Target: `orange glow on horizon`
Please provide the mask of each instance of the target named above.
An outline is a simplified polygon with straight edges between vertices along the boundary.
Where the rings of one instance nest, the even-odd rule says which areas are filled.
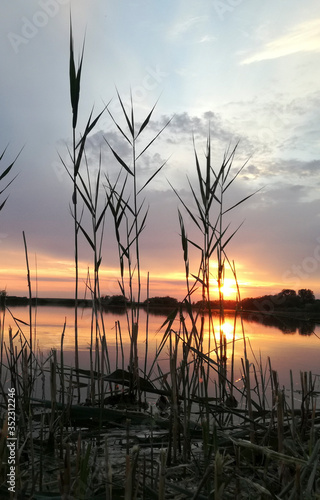
[[[73,259],[56,258],[52,255],[45,255],[37,254],[36,262],[33,255],[29,255],[29,261],[33,295],[40,297],[74,298],[74,282],[75,276]],[[26,265],[24,253],[10,250],[10,252],[6,252],[1,263],[0,273],[1,279],[0,290],[6,290],[8,295],[28,296],[28,290]],[[182,301],[187,294],[185,272],[168,268],[164,261],[162,273],[159,268],[154,272],[150,268],[149,279],[149,297],[170,296]],[[259,272],[246,271],[239,265],[239,284],[241,299],[248,297],[255,297],[277,293],[284,288],[291,288],[291,286],[278,280],[272,280],[273,276],[266,276],[265,280],[259,278]],[[118,281],[120,277],[120,271],[116,264],[107,266],[103,260],[100,271],[100,287],[102,295],[117,295],[121,293]],[[93,279],[92,262],[81,261],[79,268],[79,292],[81,298],[90,296],[89,290],[86,286],[87,275],[89,266],[91,279]],[[237,300],[237,289],[231,270],[227,269],[222,290],[223,295],[226,300]],[[216,270],[213,265],[210,289],[211,300],[217,300],[219,296],[216,275]],[[141,300],[145,300],[147,295],[147,270],[141,270],[142,290]],[[192,301],[196,302],[201,299],[201,284],[198,282],[198,288],[192,296]],[[318,295],[319,285],[313,283],[308,286]],[[193,278],[190,278],[190,284],[193,285]]]

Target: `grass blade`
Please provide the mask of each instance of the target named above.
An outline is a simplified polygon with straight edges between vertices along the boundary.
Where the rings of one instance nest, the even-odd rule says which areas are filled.
[[[131,170],[127,165],[122,159],[111,146],[109,142],[108,142],[106,138],[104,138],[112,152],[114,156],[122,167],[130,174],[133,176],[133,172]]]

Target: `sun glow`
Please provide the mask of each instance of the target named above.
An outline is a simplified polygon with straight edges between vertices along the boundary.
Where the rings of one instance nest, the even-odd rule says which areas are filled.
[[[234,280],[229,278],[225,278],[223,284],[220,288],[220,290],[223,295],[225,299],[236,299],[236,292],[237,294],[236,286]],[[219,289],[218,287],[217,280],[211,280],[212,282],[212,290],[215,294],[219,293]]]
[[[226,322],[221,325],[221,329],[226,336],[229,337],[233,335],[233,331],[234,329],[232,324],[227,322]]]
[[[237,335],[234,335],[234,325],[233,321],[228,321],[228,320],[221,324],[221,325],[217,323],[215,324],[214,325],[214,331],[217,339],[219,340],[220,333],[225,338],[227,342],[231,342],[235,336],[236,339]]]
[[[221,331],[224,335],[227,341],[229,341],[233,340],[234,334],[234,325],[228,322],[224,322],[222,325],[217,328],[217,331],[221,330]]]

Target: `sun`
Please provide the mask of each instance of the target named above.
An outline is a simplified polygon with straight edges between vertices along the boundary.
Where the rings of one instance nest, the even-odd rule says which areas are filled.
[[[236,294],[237,292],[235,284],[233,280],[229,278],[225,278],[222,286],[220,289],[222,294],[225,299],[236,299]],[[214,281],[214,286],[212,287],[212,291],[216,294],[220,293],[219,292],[218,286],[216,280],[211,280]]]

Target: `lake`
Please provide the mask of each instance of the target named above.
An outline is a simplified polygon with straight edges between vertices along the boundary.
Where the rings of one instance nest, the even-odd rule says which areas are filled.
[[[249,361],[257,367],[260,363],[261,356],[263,370],[269,373],[268,357],[271,357],[272,369],[279,373],[280,386],[290,387],[290,369],[293,373],[295,387],[300,387],[300,372],[310,371],[316,376],[318,383],[320,378],[320,326],[306,321],[298,321],[284,318],[280,319],[250,315],[243,319],[243,330],[239,318],[236,323],[234,353],[235,379],[241,381],[242,366],[241,360],[244,356],[244,337],[246,341]],[[63,307],[41,306],[36,309],[35,334],[36,344],[44,355],[49,354],[52,347],[59,352],[61,347],[61,337],[65,320],[66,324],[63,346],[64,350],[65,362],[74,365],[74,308]],[[129,338],[127,331],[125,314],[120,310],[103,313],[109,355],[112,367],[120,366],[122,362],[119,344],[120,333],[116,323],[120,321],[122,343],[125,358],[124,365],[125,369],[129,356]],[[91,313],[91,308],[79,309],[79,346],[81,367],[85,368],[89,366],[89,356]],[[148,326],[148,350],[146,366],[150,368],[156,350],[160,343],[164,333],[158,330],[166,319],[165,315],[149,313]],[[29,327],[20,322],[29,323],[29,311],[27,307],[18,306],[10,308],[11,314],[7,311],[5,319],[5,342],[7,336],[8,326],[12,326],[14,333],[18,329],[12,316],[19,320],[19,324],[26,337],[29,338]],[[146,342],[146,327],[147,315],[143,309],[140,313],[140,325],[138,343],[140,367],[144,366]],[[222,328],[228,343],[228,366],[231,362],[233,332],[234,326],[234,313],[228,312],[225,317],[225,323]],[[162,370],[166,370],[169,365],[169,354],[168,347],[164,347],[159,358]],[[215,316],[213,321],[216,333],[220,331],[219,318]],[[177,319],[172,326],[173,330],[179,331],[179,323]],[[209,344],[208,333],[205,329],[205,349]],[[215,360],[215,354],[211,353],[211,357]],[[214,343],[211,338],[211,350]]]

